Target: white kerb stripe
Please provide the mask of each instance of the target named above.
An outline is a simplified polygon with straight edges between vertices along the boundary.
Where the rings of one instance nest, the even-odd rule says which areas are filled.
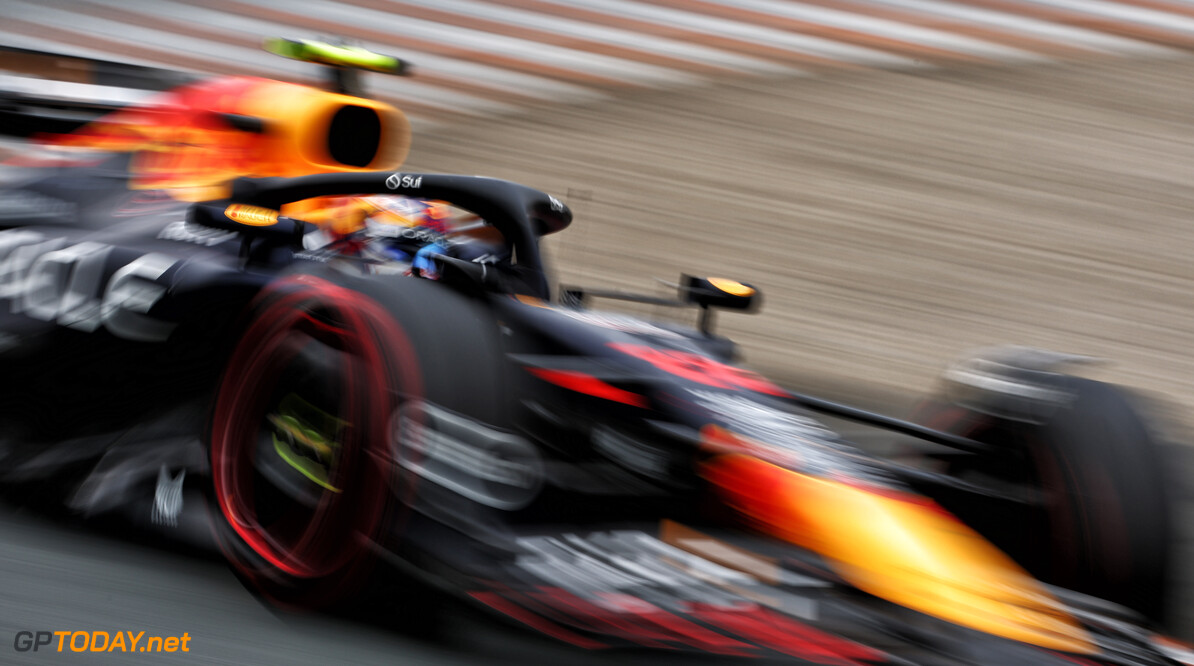
[[[448,45],[485,51],[495,54],[515,57],[532,62],[544,62],[577,72],[647,85],[698,84],[704,79],[684,72],[640,63],[625,59],[584,52],[445,24],[402,16],[321,0],[255,0],[259,4],[268,5],[280,10],[305,14],[310,17],[369,25],[373,28],[427,40],[439,40]]]
[[[583,86],[486,65],[424,52],[415,49],[363,40],[352,42],[373,51],[402,58],[413,63],[417,72],[431,72],[456,78],[478,86],[490,87],[496,90],[516,90],[525,95],[546,100],[558,100],[564,97],[571,100],[602,99],[604,95]],[[294,39],[323,39],[327,37],[312,30],[185,4],[171,0],[89,0],[94,3],[107,5],[151,16],[158,16],[237,34],[244,38],[260,39],[266,35],[281,34]],[[384,75],[375,75],[368,78],[367,86],[372,87],[372,82]],[[314,72],[310,65],[306,65],[308,74]],[[282,62],[274,55],[272,62]]]
[[[472,0],[436,0],[431,6],[435,9],[560,35],[572,36],[600,43],[643,51],[698,63],[749,72],[783,73],[786,68],[775,63],[689,42],[669,39],[623,29],[557,17],[542,13],[504,7]],[[403,4],[419,6],[427,3],[396,0]]]
[[[674,26],[711,35],[727,37],[789,51],[795,54],[810,55],[847,63],[884,67],[912,68],[924,66],[915,60],[880,50],[858,46],[815,36],[805,35],[743,22],[651,5],[631,0],[544,0],[565,7],[575,6],[616,17],[626,16],[668,27]]]
[[[1063,24],[967,5],[936,0],[870,0],[885,5],[924,13],[927,17],[942,16],[978,25],[1008,30],[1012,34],[1021,34],[1060,44],[1079,47],[1107,53],[1125,53],[1147,55],[1176,55],[1178,51],[1142,41]]]
[[[956,53],[1002,61],[1040,61],[1049,59],[1038,54],[961,35],[865,15],[794,2],[780,2],[776,0],[711,0],[718,4],[761,12],[807,22],[859,32]]]
[[[1194,34],[1194,19],[1187,17],[1155,10],[1099,0],[1026,0],[1034,4],[1062,8],[1075,12],[1099,16],[1120,21],[1186,34]]]

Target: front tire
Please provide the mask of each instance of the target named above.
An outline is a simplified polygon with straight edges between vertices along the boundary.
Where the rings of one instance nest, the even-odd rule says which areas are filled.
[[[418,362],[400,325],[384,309],[360,293],[305,274],[277,281],[256,300],[221,380],[212,419],[210,447],[217,541],[237,573],[249,586],[279,605],[308,608],[333,606],[359,592],[375,564],[373,545],[392,520],[389,417],[401,402],[418,396],[421,390]]]
[[[992,445],[1002,456],[938,455],[946,473],[974,482],[1024,491],[1019,505],[994,512],[990,504],[970,497],[951,497],[942,503],[993,541],[1043,581],[1126,606],[1157,621],[1164,619],[1170,552],[1174,531],[1164,452],[1132,400],[1123,390],[1108,384],[1054,372],[1005,367],[1007,383],[989,382],[978,390],[971,386],[920,406],[916,420],[931,427]],[[1015,397],[999,391],[1018,385],[1030,388]]]

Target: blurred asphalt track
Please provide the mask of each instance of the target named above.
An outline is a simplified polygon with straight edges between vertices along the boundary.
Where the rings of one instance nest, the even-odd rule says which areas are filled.
[[[487,86],[504,89],[516,75],[528,87],[515,98],[484,94],[473,79],[496,60],[454,61],[449,53],[403,53],[430,74],[386,89],[392,98],[428,96],[410,110],[424,122],[408,164],[413,169],[475,173],[517,180],[568,198],[578,222],[550,244],[557,273],[566,284],[649,289],[683,271],[733,276],[761,286],[767,300],[762,315],[721,317],[720,328],[745,344],[747,361],[793,385],[817,387],[900,413],[960,351],[997,343],[1031,344],[1113,360],[1093,374],[1163,397],[1168,437],[1187,445],[1194,398],[1194,145],[1194,63],[1182,54],[1194,7],[1180,2],[1053,2],[950,3],[980,8],[1032,7],[1038,21],[1100,7],[1137,23],[1091,17],[1059,26],[1098,30],[1141,46],[1126,60],[1095,52],[999,64],[979,58],[924,58],[947,67],[818,68],[818,78],[767,71],[746,76],[700,73],[694,85],[591,85],[509,68]],[[9,641],[17,630],[131,630],[192,637],[192,653],[130,657],[118,663],[275,664],[391,664],[572,661],[575,654],[505,634],[459,629],[475,645],[440,646],[377,627],[319,617],[282,620],[256,602],[221,565],[84,533],[28,515],[0,513],[0,640]],[[28,22],[0,22],[0,42],[53,48],[72,34],[37,32],[38,15],[61,30],[115,32],[96,13],[173,3],[84,3],[78,15],[58,23],[72,3],[0,1],[0,16]],[[1180,545],[1179,635],[1194,639],[1189,536]],[[0,664],[117,663],[94,655],[18,653],[0,643]],[[1174,475],[1183,482],[1179,522],[1193,526],[1188,447],[1180,447]],[[188,44],[193,58],[213,64],[239,52]],[[444,39],[443,46],[462,50],[481,41]],[[251,25],[224,33],[242,40],[259,28]],[[578,93],[556,104],[555,85]],[[118,35],[106,34],[108,55],[120,47]],[[885,2],[889,15],[898,8],[931,3]],[[268,58],[260,70],[283,66]],[[154,61],[144,49],[133,60]],[[1156,6],[1173,10],[1158,20]],[[439,112],[457,103],[461,113]]]
[[[410,666],[481,663],[503,665],[566,663],[587,666],[648,664],[666,666],[713,664],[718,661],[681,655],[588,653],[473,616],[474,612],[458,608],[437,612],[435,635],[423,628],[413,629],[399,620],[373,623],[318,615],[278,614],[249,595],[222,562],[167,552],[56,524],[39,517],[0,511],[0,638],[0,663],[10,666],[68,664],[289,665],[304,666],[400,664]],[[189,652],[129,653],[55,652],[45,646],[38,651],[16,652],[11,641],[19,631],[144,631],[146,636],[190,636]]]

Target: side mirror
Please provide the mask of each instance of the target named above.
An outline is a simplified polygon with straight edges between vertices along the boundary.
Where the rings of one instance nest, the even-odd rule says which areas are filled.
[[[705,278],[689,275],[682,275],[679,290],[680,300],[685,303],[696,305],[702,308],[714,308],[740,310],[747,312],[756,312],[761,303],[761,294],[756,288],[748,284],[724,278]]]
[[[682,303],[700,306],[701,313],[697,328],[707,336],[712,336],[713,320],[713,308],[730,309],[745,312],[756,312],[761,304],[761,294],[751,285],[724,278],[705,278],[684,274],[679,285],[679,296]]]
[[[303,238],[309,227],[304,221],[280,215],[278,210],[242,204],[232,204],[226,202],[198,202],[187,208],[186,223],[219,230],[239,233],[241,240],[240,260],[243,268],[254,255],[254,241],[260,241],[257,248],[286,247],[300,251],[303,247]]]

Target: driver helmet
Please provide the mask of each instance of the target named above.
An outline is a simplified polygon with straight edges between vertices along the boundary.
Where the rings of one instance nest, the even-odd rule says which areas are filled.
[[[496,263],[510,260],[510,253],[493,230],[478,219],[459,218],[457,209],[444,202],[392,196],[381,196],[368,199],[372,211],[364,222],[369,235],[382,241],[383,250],[388,257],[411,264],[412,273],[434,279],[438,277],[433,256],[440,255],[483,263]]]

